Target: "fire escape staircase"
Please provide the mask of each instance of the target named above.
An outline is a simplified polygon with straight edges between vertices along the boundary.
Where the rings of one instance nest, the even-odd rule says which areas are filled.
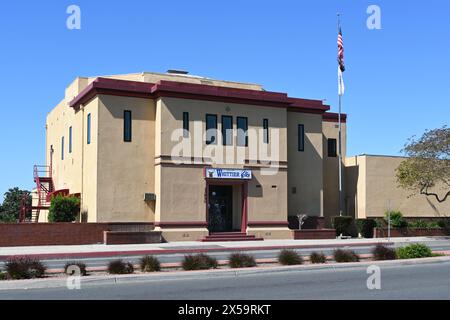
[[[49,210],[50,206],[50,196],[54,191],[54,187],[51,170],[51,166],[44,166],[34,165],[34,182],[36,183],[36,187],[37,193],[32,195],[34,196],[31,207],[27,201],[29,194],[23,196],[20,211],[19,223],[38,223],[39,219],[40,212],[43,210]],[[31,211],[31,217],[29,214]]]

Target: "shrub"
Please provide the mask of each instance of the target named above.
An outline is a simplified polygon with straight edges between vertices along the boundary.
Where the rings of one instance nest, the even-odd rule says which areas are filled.
[[[288,250],[286,249],[281,251],[278,257],[278,260],[280,264],[285,265],[299,265],[303,264],[303,260],[301,256],[296,252],[293,250]]]
[[[313,264],[322,264],[326,263],[326,257],[321,251],[320,253],[316,252],[312,252],[310,255],[310,262]]]
[[[423,244],[415,243],[417,244],[413,244],[403,247],[397,249],[397,255],[399,259],[410,259],[419,258],[432,257],[433,255],[432,250],[427,246]]]
[[[420,219],[417,220],[413,221],[412,221],[408,223],[408,227],[411,228],[426,228],[428,224],[424,221]]]
[[[374,234],[374,228],[377,227],[377,222],[373,219],[357,219],[355,221],[358,228],[358,232],[365,238],[373,238]]]
[[[8,279],[7,278],[7,274],[3,272],[0,272],[0,281]]]
[[[86,276],[87,274],[86,264],[85,264],[82,262],[76,261],[72,261],[74,262],[69,262],[65,264],[64,270],[65,274],[69,274],[69,267],[74,266],[78,267],[80,272],[81,277],[82,276]],[[73,275],[75,273],[72,269],[72,273],[69,275]]]
[[[108,263],[108,273],[111,274],[130,274],[134,272],[134,268],[132,264],[129,262],[125,262],[121,260],[115,260]]]
[[[140,263],[141,271],[144,272],[156,272],[161,270],[160,262],[159,261],[156,257],[152,256],[145,256],[140,259]]]
[[[336,230],[336,234],[337,236],[341,235],[346,236],[357,237],[358,233],[356,225],[354,220],[353,217],[347,216],[337,216],[332,219],[333,226]]]
[[[80,199],[76,197],[58,195],[52,198],[51,203],[49,210],[48,219],[49,222],[74,222],[77,218],[80,208]]]
[[[359,260],[359,256],[354,252],[355,251],[338,249],[334,251],[334,257],[335,261],[339,263],[346,262],[358,262]]]
[[[397,255],[395,249],[389,248],[380,244],[378,244],[372,251],[374,261],[375,260],[393,260],[397,259]]]
[[[229,256],[229,266],[232,268],[239,268],[254,267],[257,265],[255,260],[253,256],[251,255],[239,253],[234,253]]]
[[[190,270],[204,270],[213,268],[217,268],[218,264],[216,259],[213,257],[209,256],[205,254],[198,254],[196,255],[186,255],[183,260],[182,265],[183,270],[189,271]]]
[[[446,229],[450,229],[450,219],[442,219],[438,221],[437,224],[440,228]]]
[[[46,268],[44,264],[37,259],[28,257],[21,258],[15,258],[9,259],[6,263],[6,269],[8,278],[13,279],[22,279],[43,278],[45,275]]]
[[[385,219],[388,224],[389,217],[389,213],[390,213],[391,227],[394,228],[404,228],[408,227],[408,223],[404,217],[403,216],[401,212],[397,211],[387,211],[385,214]]]

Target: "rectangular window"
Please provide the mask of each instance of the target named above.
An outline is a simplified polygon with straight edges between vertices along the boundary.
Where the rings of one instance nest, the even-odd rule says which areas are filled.
[[[222,141],[223,145],[233,145],[232,138],[233,140],[233,120],[232,116],[222,116]]]
[[[302,152],[304,151],[305,143],[305,135],[304,126],[303,124],[299,124],[298,127],[298,151]]]
[[[337,140],[335,139],[328,139],[328,157],[337,157]]]
[[[69,127],[69,153],[72,153],[72,127],[73,126]]]
[[[237,145],[239,146],[243,146],[247,147],[248,145],[248,133],[247,135],[248,127],[248,119],[245,117],[237,117]]]
[[[128,110],[125,110],[124,113],[124,142],[131,142],[132,140],[132,112]]]
[[[183,137],[185,138],[189,138],[189,113],[187,112],[183,112]]]
[[[91,142],[91,116],[90,112],[87,116],[87,144],[90,144]]]
[[[263,119],[263,142],[267,144],[269,143],[269,123],[268,119]]]
[[[206,117],[206,143],[207,145],[212,144],[217,144],[217,116],[215,115],[207,114]]]
[[[61,160],[64,160],[64,135],[61,140]]]

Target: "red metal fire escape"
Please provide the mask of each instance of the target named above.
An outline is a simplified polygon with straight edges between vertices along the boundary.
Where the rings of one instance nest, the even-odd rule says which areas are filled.
[[[38,223],[40,211],[43,210],[49,210],[50,206],[51,195],[54,191],[54,186],[52,178],[51,166],[44,166],[34,165],[34,181],[36,185],[37,194],[33,202],[35,205],[28,206],[27,202],[28,194],[23,196],[20,211],[19,223]],[[31,217],[27,217],[27,215],[31,210]]]

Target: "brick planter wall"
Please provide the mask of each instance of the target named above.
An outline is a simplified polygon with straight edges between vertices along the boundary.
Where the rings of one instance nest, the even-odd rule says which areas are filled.
[[[148,231],[154,228],[152,223],[49,223],[41,224],[0,224],[0,247],[29,246],[54,245],[79,245],[103,243],[103,235],[104,231]]]
[[[296,230],[292,231],[294,236],[295,241],[296,240],[317,239],[335,239],[336,237],[336,230],[334,229],[322,229],[318,230]]]
[[[432,236],[450,236],[450,229],[441,229],[437,228],[433,229],[421,228],[415,229],[391,229],[391,234],[390,232],[391,237],[411,237]],[[388,235],[388,228],[374,228],[374,234],[376,238],[386,238]]]
[[[161,243],[162,241],[161,231],[138,232],[110,231],[104,231],[104,242],[106,245],[123,244],[136,244],[157,243]]]

